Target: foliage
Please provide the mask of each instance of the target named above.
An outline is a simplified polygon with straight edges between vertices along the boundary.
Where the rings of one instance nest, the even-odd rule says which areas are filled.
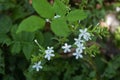
[[[30,4],[28,0],[1,0],[0,3],[0,80],[56,80],[118,80],[120,79],[119,74],[120,76],[119,68],[120,70],[120,64],[118,64],[120,61],[120,56],[118,55],[111,58],[106,57],[106,55],[102,54],[101,50],[104,46],[103,47],[102,43],[105,44],[104,41],[100,43],[96,40],[102,39],[106,39],[105,37],[110,35],[107,30],[106,28],[102,28],[98,23],[100,19],[104,16],[106,11],[108,8],[104,5],[104,1],[102,0],[81,0],[81,2],[73,2],[70,0],[54,0],[54,3],[51,3],[46,0],[32,0],[32,4]],[[79,29],[82,30],[87,29],[89,33],[91,36],[91,40],[85,41],[84,44],[86,48],[82,54],[84,58],[77,59],[76,60],[74,56],[72,56],[71,52],[65,53],[63,53],[63,49],[60,47],[63,46],[65,42],[72,45],[73,52],[75,52],[74,38],[78,37],[79,33]],[[51,60],[44,59],[44,57],[45,53],[44,53],[48,46],[52,47],[53,45],[55,52],[55,57],[52,57]],[[41,65],[42,65],[43,68],[39,70],[39,72],[32,68],[34,64],[38,62],[38,61],[42,61]],[[95,8],[96,4],[100,4],[103,8],[99,9]],[[119,43],[119,39],[117,39],[115,44]],[[37,44],[33,41],[37,39]],[[115,39],[117,38],[116,36]]]

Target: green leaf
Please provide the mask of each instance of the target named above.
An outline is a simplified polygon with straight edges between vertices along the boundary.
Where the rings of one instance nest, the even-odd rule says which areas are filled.
[[[82,10],[75,10],[71,11],[67,16],[67,19],[68,21],[73,22],[78,20],[82,20],[86,18],[87,16],[87,14]]]
[[[18,33],[22,31],[34,32],[35,31],[39,29],[43,29],[44,25],[45,25],[45,21],[39,17],[37,16],[31,16],[21,22],[21,24],[20,24],[18,29],[17,32]]]
[[[45,44],[44,43],[44,37],[42,32],[38,31],[37,33],[36,31],[35,38],[36,40],[37,38],[38,43],[41,45]]]
[[[26,80],[34,80],[33,74],[35,74],[29,71],[24,71],[24,74],[26,78]]]
[[[21,46],[20,42],[15,42],[12,47],[11,49],[11,53],[14,54],[18,54],[21,50]]]
[[[52,38],[54,37],[52,33],[51,32],[48,32],[44,33],[43,37],[44,35],[44,41],[45,43],[44,44],[46,48],[48,45],[53,45],[53,41]]]
[[[23,32],[21,35],[21,40],[25,42],[33,42],[35,35],[34,37],[34,33],[30,32]]]
[[[11,32],[10,32],[13,40],[16,41],[20,41],[21,39],[21,33],[17,34],[16,32],[18,27],[18,25],[13,25],[11,29]],[[23,39],[23,38],[22,37],[22,39]]]
[[[67,37],[69,35],[70,31],[70,28],[69,30],[68,26],[66,22],[66,19],[64,18],[60,18],[53,20],[51,24],[51,28],[54,33],[58,36],[63,37]]]
[[[27,15],[29,15],[26,11],[25,13],[25,8],[19,5],[16,5],[16,6],[13,11],[12,14],[12,16],[11,16],[13,20],[15,20],[23,18]]]
[[[59,0],[55,0],[53,7],[55,11],[55,13],[59,15],[63,15],[64,16],[67,12],[67,10],[66,5]]]
[[[6,11],[10,9],[13,9],[15,7],[15,3],[11,0],[0,0],[0,11],[6,10]]]
[[[23,52],[27,60],[28,59],[29,60],[31,56],[33,48],[33,45],[30,43],[26,44],[23,46]]]
[[[47,0],[33,0],[32,3],[33,7],[39,15],[45,18],[52,18],[54,15],[54,11],[52,7],[48,2]]]
[[[11,40],[8,35],[4,34],[1,34],[0,32],[0,43],[1,43],[9,45],[11,44]]]
[[[12,23],[11,19],[7,16],[1,15],[0,16],[0,33],[5,33],[9,32],[10,28],[11,30]]]
[[[27,42],[32,42],[34,38],[35,37],[33,32],[22,32],[18,34],[16,34],[16,31],[18,26],[17,25],[13,25],[15,26],[12,26],[11,33],[11,35],[14,41]]]

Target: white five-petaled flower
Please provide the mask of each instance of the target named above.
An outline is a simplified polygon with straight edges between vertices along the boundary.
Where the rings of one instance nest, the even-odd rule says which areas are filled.
[[[38,70],[42,69],[41,62],[40,60],[39,62],[34,64],[32,67],[33,68],[37,70],[35,71],[40,71]]]
[[[45,58],[49,60],[52,59],[50,58],[55,56],[56,55],[52,54],[54,52],[53,47],[47,47],[47,50],[45,50]]]
[[[75,44],[77,45],[76,51],[77,52],[73,53],[73,56],[77,57],[76,58],[76,59],[81,58],[83,57],[81,53],[82,53],[85,48],[83,44],[84,43],[77,43],[79,44]]]
[[[77,38],[79,39],[75,38],[74,37],[75,43],[73,44],[78,45],[79,45],[85,41],[81,40],[81,37]]]
[[[87,28],[83,29],[85,30],[80,29],[79,31],[81,32],[79,35],[79,37],[83,37],[83,39],[87,41],[92,39],[89,37],[91,36],[89,32],[87,32]]]
[[[83,50],[84,48],[85,50],[85,45],[84,47],[83,43],[79,44],[78,43],[77,47]]]
[[[71,46],[72,45],[68,45],[66,42],[63,47],[62,45],[62,49],[64,49],[64,53],[71,52],[71,48],[70,50]]]
[[[75,53],[73,53],[73,57],[74,55],[76,59],[81,58],[83,57],[81,53],[83,52],[83,50],[79,48],[77,48]]]
[[[61,17],[60,15],[56,15],[55,17],[54,15],[54,19]]]

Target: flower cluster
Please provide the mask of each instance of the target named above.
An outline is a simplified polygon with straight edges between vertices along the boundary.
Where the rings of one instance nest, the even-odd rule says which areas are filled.
[[[83,29],[78,30],[80,31],[79,37],[78,35],[78,38],[74,38],[75,41],[73,45],[77,46],[75,48],[75,53],[74,51],[73,56],[75,56],[76,59],[84,57],[82,55],[83,51],[85,48],[84,44],[85,42],[86,41],[91,40],[91,36],[89,32],[87,32],[87,28]],[[49,45],[46,50],[41,50],[43,54],[44,52],[44,58],[48,60],[48,61],[52,59],[50,58],[55,56],[54,52],[53,47],[49,47]],[[62,48],[64,53],[68,53],[71,52],[72,45],[68,45],[68,43],[66,43],[60,48]],[[41,62],[40,60],[39,62],[34,64],[32,67],[33,68],[37,70],[35,71],[39,71],[39,69],[42,69]],[[38,43],[36,39],[35,42],[41,49],[41,47]]]
[[[52,54],[54,52],[53,47],[47,47],[47,50],[45,50],[45,58],[48,60],[52,59],[50,58],[55,56],[56,55]]]
[[[80,32],[79,36],[77,36],[79,37],[74,39],[75,41],[75,43],[74,43],[77,47],[74,53],[73,52],[73,56],[77,57],[76,58],[76,59],[84,57],[82,55],[84,48],[85,50],[84,42],[90,40],[91,40],[91,38],[90,33],[87,32],[87,28],[83,29],[85,30],[81,29],[79,30]]]
[[[48,60],[52,59],[50,58],[56,56],[52,53],[54,52],[53,47],[49,47],[48,45],[47,50],[44,51],[45,55],[44,58]],[[39,71],[39,69],[42,69],[41,62],[40,60],[39,62],[34,64],[32,67],[34,69],[36,69],[36,71]],[[37,40],[34,41],[38,44]]]
[[[76,58],[76,59],[84,57],[82,55],[84,48],[85,50],[84,42],[90,40],[91,40],[91,38],[90,33],[87,32],[87,28],[83,29],[78,30],[80,31],[79,37],[78,35],[78,38],[74,38],[75,42],[74,45],[76,45],[76,48],[74,54],[73,52],[73,56],[77,57]],[[62,49],[64,49],[64,53],[71,52],[71,48],[70,50],[71,46],[72,45],[68,45],[66,42],[63,47],[62,45]]]

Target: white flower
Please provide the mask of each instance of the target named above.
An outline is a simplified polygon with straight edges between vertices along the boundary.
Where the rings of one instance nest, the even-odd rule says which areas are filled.
[[[45,58],[49,60],[52,59],[50,58],[55,56],[55,55],[51,53],[46,53]]]
[[[76,47],[76,52],[78,53],[82,53],[83,51],[83,49],[78,47],[77,49]]]
[[[85,30],[80,29],[79,31],[81,32],[79,35],[79,37],[83,37],[83,39],[87,41],[92,39],[89,37],[91,36],[90,33],[87,32],[87,28],[83,29]]]
[[[68,45],[66,42],[63,47],[62,45],[62,49],[64,49],[64,53],[71,52],[71,48],[70,50],[71,46],[72,45]]]
[[[50,20],[48,19],[46,19],[46,22],[50,22]]]
[[[77,48],[75,53],[73,53],[73,56],[77,57],[76,58],[76,59],[81,58],[83,57],[81,53],[83,52],[82,49],[78,48]]]
[[[54,19],[61,17],[60,15],[56,15],[55,17],[54,15]]]
[[[77,47],[83,50],[84,49],[85,49],[84,45],[81,43],[82,44],[78,44]]]
[[[32,67],[33,68],[37,70],[35,71],[40,71],[38,70],[42,69],[41,62],[40,60],[39,62],[34,64]]]
[[[48,45],[47,50],[45,50],[45,53],[53,53],[54,52],[53,47],[49,47]]]
[[[75,43],[73,44],[78,45],[84,42],[83,39],[82,41],[80,36],[77,40],[77,38],[74,38],[75,42]]]
[[[74,55],[76,59],[80,58],[84,58],[83,57],[81,53],[76,53],[78,52],[72,54]]]
[[[54,52],[53,47],[47,47],[47,50],[45,50],[45,58],[49,60],[52,59],[50,58],[55,56],[56,55],[52,54]]]

